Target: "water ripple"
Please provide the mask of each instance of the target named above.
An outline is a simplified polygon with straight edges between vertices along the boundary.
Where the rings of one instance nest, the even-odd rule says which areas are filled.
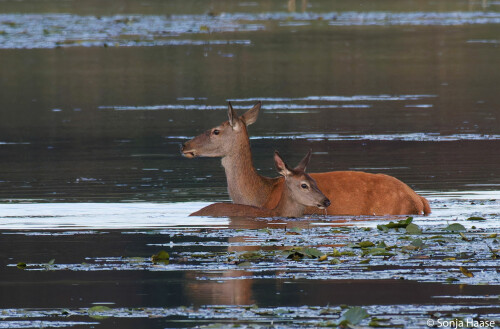
[[[270,110],[279,110],[288,111],[301,110],[334,109],[339,108],[343,109],[348,108],[371,108],[372,104],[295,104],[289,102],[311,102],[309,103],[320,102],[324,103],[331,102],[343,103],[354,102],[368,102],[391,101],[411,101],[428,99],[437,97],[437,95],[363,95],[341,96],[336,95],[314,96],[310,96],[294,98],[286,97],[262,97],[240,98],[226,99],[234,103],[266,101],[265,109]],[[228,105],[186,104],[159,104],[157,105],[104,105],[97,107],[102,110],[132,111],[143,110],[226,110]],[[434,106],[431,104],[408,104],[407,107],[417,107],[428,108]],[[238,109],[246,109],[248,105],[239,105],[237,104],[232,107]],[[182,97],[177,100],[184,101],[196,100],[194,98],[186,97]],[[201,100],[206,100],[206,98],[202,98]]]
[[[500,24],[500,13],[492,12],[415,12],[402,13],[382,12],[343,12],[313,13],[294,13],[276,12],[274,13],[241,13],[213,15],[125,15],[103,16],[84,16],[69,14],[0,14],[0,49],[23,48],[47,48],[77,46],[85,46],[89,47],[106,45],[117,46],[150,46],[223,44],[230,43],[248,45],[250,40],[175,40],[181,35],[211,35],[222,32],[252,32],[269,29],[276,25],[288,29],[303,28],[315,24],[322,24],[326,21],[327,26],[385,26],[389,25],[436,26],[483,24]]]
[[[337,141],[407,141],[430,142],[441,142],[464,141],[496,140],[500,140],[500,135],[494,134],[455,134],[425,133],[405,133],[383,134],[339,134],[317,133],[302,133],[292,132],[290,133],[286,133],[274,135],[251,136],[250,139],[255,140],[264,140],[268,139],[275,140],[281,139],[302,140],[316,141],[320,140]],[[164,136],[168,139],[185,140],[193,138],[193,136]]]

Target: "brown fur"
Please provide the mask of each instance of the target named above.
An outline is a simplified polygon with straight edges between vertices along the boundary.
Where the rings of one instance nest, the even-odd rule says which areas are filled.
[[[381,215],[430,214],[430,208],[426,199],[418,195],[408,186],[394,177],[383,174],[376,174],[354,171],[333,171],[335,172],[317,173],[310,174],[316,181],[320,190],[331,200],[331,204],[327,209],[327,214],[332,215]],[[267,200],[263,207],[272,209],[279,200],[275,195],[279,195],[283,185],[283,180],[277,177],[273,184],[272,190]],[[315,208],[309,207],[306,211],[307,214],[315,213],[320,214],[325,212]]]
[[[253,165],[248,134],[246,126],[256,121],[260,105],[260,101],[250,110],[238,118],[230,105],[228,111],[231,122],[227,121],[187,142],[183,147],[182,151],[185,156],[191,158],[197,156],[222,157],[222,164],[226,172],[229,194],[234,203],[243,204],[271,209],[277,205],[280,199],[283,183],[283,178],[270,178],[259,175]],[[327,209],[327,213],[331,215],[388,215],[429,214],[431,210],[428,201],[416,193],[407,185],[394,177],[382,174],[375,174],[353,171],[335,171],[323,173],[312,173],[311,176],[315,179],[320,190],[331,200],[331,204]],[[307,208],[306,213],[319,213],[319,209]],[[221,131],[217,136],[211,135],[215,128]]]
[[[297,167],[293,170],[289,168],[281,158],[277,152],[275,152],[275,163],[279,173],[283,176],[283,183],[281,184],[280,197],[276,204],[271,207],[266,208],[240,204],[220,203],[215,203],[205,207],[191,214],[190,216],[206,216],[219,217],[223,216],[256,217],[299,217],[303,215],[307,206],[314,206],[324,208],[328,206],[330,202],[321,191],[312,177],[304,172],[311,156],[311,150]]]

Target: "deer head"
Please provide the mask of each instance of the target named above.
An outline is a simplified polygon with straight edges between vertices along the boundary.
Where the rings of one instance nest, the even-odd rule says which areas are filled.
[[[239,148],[243,145],[248,144],[248,135],[246,127],[256,121],[261,105],[260,101],[249,110],[241,116],[238,116],[229,101],[228,108],[228,120],[213,128],[208,130],[185,143],[182,147],[181,151],[184,156],[190,158],[199,156],[206,157],[223,157],[237,153]]]
[[[275,165],[279,174],[285,177],[285,188],[287,188],[290,196],[294,201],[302,205],[317,207],[321,209],[327,208],[330,204],[329,200],[319,189],[314,179],[309,175],[305,171],[311,157],[312,152],[311,149],[308,153],[294,169],[290,169],[280,156],[276,150],[274,157]]]

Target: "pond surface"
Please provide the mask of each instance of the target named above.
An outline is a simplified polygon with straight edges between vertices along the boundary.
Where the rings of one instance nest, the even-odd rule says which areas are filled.
[[[500,3],[496,1],[214,1],[84,1],[0,1],[0,269],[0,328],[72,327],[77,328],[161,328],[240,324],[247,327],[312,327],[334,325],[347,318],[364,326],[427,328],[430,320],[495,321],[500,324],[499,294],[500,144],[500,69]],[[179,144],[227,119],[227,100],[241,113],[260,100],[264,103],[258,121],[249,128],[255,165],[263,175],[275,176],[272,154],[276,148],[290,164],[298,162],[310,147],[314,151],[309,171],[356,170],[394,175],[429,199],[433,214],[412,219],[422,232],[376,228],[407,217],[313,217],[300,220],[187,217],[192,212],[214,201],[228,201],[224,172],[217,158],[182,159]],[[153,262],[150,257],[163,249],[170,254],[169,262]],[[464,225],[457,230],[447,229],[451,224]]]

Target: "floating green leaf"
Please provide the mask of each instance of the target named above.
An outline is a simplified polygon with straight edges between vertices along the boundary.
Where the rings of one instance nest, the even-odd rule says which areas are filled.
[[[366,253],[373,256],[393,256],[396,254],[388,252],[387,249],[383,248],[372,248]]]
[[[332,253],[329,254],[330,256],[335,257],[339,257],[341,256],[341,252],[338,249],[334,248],[332,252]]]
[[[449,225],[445,228],[443,229],[445,230],[453,232],[465,231],[466,229],[462,224],[456,223],[454,223]]]
[[[355,307],[349,308],[342,316],[340,319],[340,323],[355,325],[359,324],[361,321],[369,316],[368,312],[364,309],[361,307],[357,306]]]
[[[406,226],[406,232],[409,234],[421,234],[422,232],[421,228],[418,225],[411,223]]]
[[[50,259],[48,263],[44,264],[43,265],[45,269],[46,270],[50,270],[54,269],[52,268],[55,262],[55,259]]]
[[[90,317],[97,320],[104,319],[110,316],[111,315],[103,315],[100,313],[107,313],[111,311],[112,311],[112,309],[106,306],[99,305],[89,308],[88,311],[87,311]]]
[[[330,260],[330,264],[335,265],[339,264],[342,262],[337,258],[332,258],[334,259]]]
[[[271,230],[268,228],[262,228],[264,229],[260,229],[257,231],[264,233],[266,233],[270,235],[272,234]]]
[[[287,235],[300,235],[301,233],[301,229],[297,227],[293,227],[287,231],[286,234]]]
[[[321,252],[321,251],[315,248],[304,248],[303,251],[304,254],[310,258],[319,258],[325,254]]]
[[[485,221],[486,219],[482,217],[474,216],[468,218],[465,220],[472,221]]]
[[[387,225],[377,225],[377,229],[383,231],[385,233],[387,233],[389,231],[389,227],[388,229]]]
[[[151,257],[153,263],[160,263],[160,262],[168,264],[170,256],[167,251],[161,250],[156,254]]]
[[[320,256],[318,259],[319,261],[323,261],[327,260],[328,256],[324,254],[325,255]]]
[[[418,248],[419,249],[423,248],[425,246],[422,240],[420,239],[417,239],[413,240],[410,244],[410,245]]]
[[[377,228],[382,231],[387,232],[388,229],[392,229],[405,228],[413,221],[413,217],[409,217],[404,220],[401,220],[397,222],[392,222],[392,221],[387,224],[383,225],[377,225]]]
[[[112,309],[106,306],[101,305],[97,305],[88,309],[88,313],[91,314],[93,314],[101,312],[107,312],[112,311]]]
[[[373,247],[376,245],[373,242],[369,241],[362,241],[359,243],[359,247],[364,248],[368,248]]]
[[[16,264],[17,268],[21,269],[25,269],[27,266],[27,264],[23,262],[20,262]]]
[[[288,254],[287,258],[289,259],[296,260],[300,260],[305,257],[310,258],[319,258],[325,255],[324,253],[319,250],[315,248],[292,248],[292,249],[284,251],[285,254]]]
[[[368,326],[374,328],[389,328],[396,327],[392,324],[388,323],[380,323],[383,322],[387,322],[391,321],[389,319],[377,318],[372,318],[369,323]]]

